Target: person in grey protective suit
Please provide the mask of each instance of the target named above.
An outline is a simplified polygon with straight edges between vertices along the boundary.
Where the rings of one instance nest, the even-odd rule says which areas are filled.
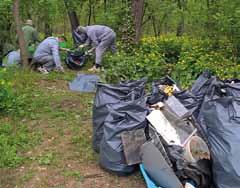
[[[55,70],[60,72],[64,72],[64,70],[61,64],[61,58],[60,60],[59,50],[66,50],[65,48],[61,48],[61,43],[65,43],[66,40],[65,37],[48,37],[39,44],[34,54],[33,58],[34,62],[38,65],[40,65],[38,69],[41,73],[47,74],[50,71]]]
[[[21,61],[20,52],[20,50],[16,50],[16,49],[13,45],[9,43],[5,43],[3,46],[3,55],[4,59],[3,63],[5,63],[1,66],[7,66],[5,67],[16,65],[20,65]]]
[[[93,48],[89,51],[88,52],[95,50],[95,56],[96,54],[95,61],[95,65],[89,70],[92,71],[96,71],[100,70],[103,56],[105,52],[109,49],[114,53],[116,52],[116,46],[115,42],[116,38],[116,33],[110,28],[106,26],[100,25],[91,25],[93,26],[88,26],[84,27],[80,26],[77,28],[77,32],[86,36],[86,39],[84,44],[79,46],[82,48],[89,45],[92,45]]]
[[[16,50],[18,51],[11,51],[11,52],[7,54],[7,61],[6,66],[8,66],[19,65],[21,60],[20,55],[20,50]]]

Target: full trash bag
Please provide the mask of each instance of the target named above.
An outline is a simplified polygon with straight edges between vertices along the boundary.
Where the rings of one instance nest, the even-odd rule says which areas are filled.
[[[207,126],[208,134],[208,140],[210,144],[210,149],[213,162],[213,166],[212,168],[213,174],[213,178],[216,188],[239,188],[240,184],[240,162],[239,164],[240,149],[239,145],[240,141],[240,98],[236,98],[231,96],[225,96],[223,97],[214,95],[208,100],[204,102],[201,109],[205,125]]]
[[[144,96],[144,90],[146,82],[146,79],[140,79],[142,80],[135,81],[123,82],[115,85],[98,83],[93,108],[93,149],[97,152],[99,152],[100,148],[100,143],[102,139],[103,133],[103,127],[105,120],[109,113],[109,110],[107,106],[109,104],[114,104],[118,103],[122,101],[126,101],[125,102],[134,100],[145,97]]]
[[[100,147],[100,166],[106,170],[116,173],[118,175],[126,175],[130,174],[135,171],[138,166],[134,165],[128,166],[124,155],[123,146],[121,135],[126,131],[131,131],[144,128],[147,126],[146,118],[148,111],[146,107],[146,102],[144,97],[138,99],[126,102],[122,101],[118,103],[112,104],[107,105],[108,114],[104,122],[103,131],[103,136]]]

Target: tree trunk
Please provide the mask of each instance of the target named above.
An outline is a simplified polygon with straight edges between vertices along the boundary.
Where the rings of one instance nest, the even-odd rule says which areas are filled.
[[[76,29],[79,25],[79,22],[76,11],[72,10],[71,9],[69,5],[69,1],[68,0],[64,0],[65,5],[67,10],[70,22],[72,31]]]
[[[152,21],[155,38],[156,36],[157,38],[158,34],[156,26],[156,22],[155,17],[154,15],[150,16],[152,17]]]
[[[133,0],[132,3],[132,10],[134,18],[135,34],[135,43],[139,43],[141,35],[142,29],[142,25],[144,10],[144,0]]]
[[[19,15],[20,17],[19,10],[19,4],[20,0],[14,0],[13,5],[13,14],[16,27],[18,38],[19,45],[20,49],[21,60],[24,67],[26,67],[28,64],[28,56],[26,48],[26,45],[23,32],[22,29],[20,20]]]
[[[88,21],[88,25],[92,24],[91,23],[92,11],[92,2],[93,1],[89,0],[89,10]]]
[[[95,25],[96,21],[96,17],[95,10],[95,6],[97,3],[97,1],[93,2],[92,8],[92,12],[93,22]],[[93,1],[94,1],[95,0],[93,0]]]
[[[107,10],[107,0],[104,0],[104,11],[106,14]]]
[[[44,30],[45,38],[52,36],[52,29],[49,24],[50,23],[45,22],[44,26]]]
[[[79,21],[77,15],[78,14],[74,11],[72,10],[70,11],[69,9],[68,13],[70,20],[72,31],[76,29],[79,25]]]
[[[176,37],[177,35],[178,37],[183,35],[184,31],[185,24],[184,15],[184,11],[185,7],[184,3],[185,4],[184,0],[178,0],[177,3],[178,3],[178,7],[181,13],[181,17],[177,27]]]

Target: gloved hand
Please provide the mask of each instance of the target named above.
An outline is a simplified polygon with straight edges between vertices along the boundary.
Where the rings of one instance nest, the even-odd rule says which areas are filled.
[[[61,66],[57,66],[55,69],[56,72],[60,72],[63,73],[64,72],[64,68]]]
[[[87,45],[83,44],[78,46],[80,47],[78,48],[83,48]]]
[[[86,50],[85,55],[92,55],[92,51],[87,51]]]
[[[94,48],[91,49],[85,52],[85,55],[93,55],[93,51],[96,49]]]

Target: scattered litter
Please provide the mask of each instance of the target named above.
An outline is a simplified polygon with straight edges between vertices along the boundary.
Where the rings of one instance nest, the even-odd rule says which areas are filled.
[[[165,102],[165,106],[169,107],[167,108],[169,109],[180,118],[182,118],[186,117],[190,115],[189,111],[185,108],[183,104],[181,104],[179,100],[174,96],[170,96]]]
[[[145,130],[143,129],[137,129],[139,130],[128,131],[124,131],[121,135],[121,137],[123,145],[123,149],[127,164],[129,165],[133,165],[141,163],[140,153],[140,149],[142,145],[146,142]]]
[[[169,145],[181,145],[181,141],[179,136],[174,128],[167,119],[164,115],[160,110],[153,110],[147,117],[148,120],[151,124],[156,130],[163,138]]]
[[[200,160],[202,159],[206,159],[210,160],[210,152],[207,145],[206,144],[203,139],[202,139],[198,136],[194,136],[190,138],[190,139],[187,143],[185,147],[185,151],[184,158],[189,162],[195,163]]]
[[[170,166],[167,163],[161,153],[155,146],[152,142],[148,142],[144,144],[143,145],[141,150],[142,156],[142,162],[147,173],[156,184],[157,186],[169,188],[182,188],[182,184],[181,183]]]

